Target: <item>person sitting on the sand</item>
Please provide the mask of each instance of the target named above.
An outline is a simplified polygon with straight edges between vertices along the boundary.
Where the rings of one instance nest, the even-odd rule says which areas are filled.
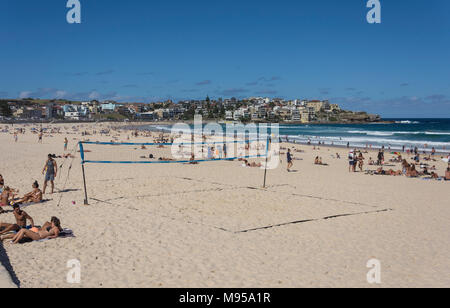
[[[4,188],[4,189],[0,195],[0,213],[2,213],[5,211],[1,208],[10,204],[10,198],[11,200],[14,196],[12,190],[8,187]]]
[[[196,161],[195,160],[195,155],[193,154],[192,153],[189,164],[195,165],[200,164]]]
[[[37,181],[35,181],[32,185],[33,189],[34,190],[29,193],[28,193],[22,198],[16,201],[16,203],[38,203],[42,201],[43,199],[43,194],[41,190],[39,189],[39,185]]]
[[[450,167],[448,167],[446,171],[444,179],[447,181],[450,181]]]
[[[403,174],[406,174],[408,169],[410,168],[410,165],[405,158],[404,160],[403,158],[402,165]]]
[[[253,162],[248,165],[250,167],[262,167],[262,164],[261,163],[257,163]]]
[[[314,163],[315,165],[319,165],[320,164],[319,160],[319,156],[316,156]]]
[[[2,235],[8,233],[12,231],[16,231],[16,232],[23,228],[27,228],[27,219],[28,221],[29,219],[31,228],[34,227],[34,223],[33,218],[26,213],[26,212],[21,210],[19,205],[15,204],[13,207],[13,213],[15,217],[16,221],[16,224],[2,223],[0,223],[0,235]]]
[[[4,180],[1,174],[0,175],[0,195],[3,191],[4,187]]]
[[[322,157],[317,156],[315,159],[315,160],[314,164],[317,165],[328,166],[328,164],[324,163],[323,164]]]
[[[12,239],[13,243],[15,244],[19,243],[22,239],[28,238],[35,241],[46,239],[53,239],[57,238],[62,230],[59,219],[53,216],[50,226],[39,228],[41,229],[35,227],[29,230],[25,229],[21,229]]]
[[[412,165],[407,169],[406,176],[409,177],[418,177],[419,174],[418,173],[416,169],[414,164],[410,164]]]

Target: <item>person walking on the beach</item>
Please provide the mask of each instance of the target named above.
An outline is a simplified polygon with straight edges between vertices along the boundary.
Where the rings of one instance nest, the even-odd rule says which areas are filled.
[[[355,172],[356,172],[356,169],[358,165],[358,153],[356,149],[354,149],[353,154],[353,160],[352,171]]]
[[[14,132],[14,138],[16,144],[18,141],[18,136],[17,132]]]
[[[354,155],[355,155],[353,151],[352,150],[349,154],[348,158],[349,164],[349,172],[352,172],[354,164]]]
[[[382,165],[383,163],[383,155],[384,157],[382,150],[380,149],[378,153],[377,160],[378,158],[377,163],[377,165]]]
[[[290,170],[293,166],[293,161],[291,153],[291,151],[292,150],[288,149],[287,154],[287,171],[290,172]]]
[[[54,180],[57,174],[57,164],[52,155],[50,153],[46,162],[43,169],[42,174],[46,173],[45,174],[45,178],[43,190],[43,194],[45,194],[47,184],[50,180],[51,186],[51,194],[55,193],[54,192]]]
[[[42,144],[43,135],[42,131],[40,131],[38,137],[38,143],[41,143]]]
[[[68,145],[68,141],[67,137],[65,137],[64,142],[64,151],[67,151]]]

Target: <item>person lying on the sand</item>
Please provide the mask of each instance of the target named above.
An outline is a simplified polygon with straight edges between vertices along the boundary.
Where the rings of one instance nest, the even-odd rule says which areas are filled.
[[[31,227],[34,227],[34,223],[33,218],[26,213],[26,212],[21,210],[18,204],[13,205],[13,213],[15,217],[16,221],[16,224],[2,223],[0,223],[0,235],[2,235],[8,233],[12,231],[16,231],[16,232],[23,228],[26,228],[28,219],[30,222]]]
[[[251,164],[248,160],[244,159],[243,160],[244,164],[241,166],[246,167],[262,167],[262,164],[260,163],[251,162]]]
[[[42,201],[43,199],[43,194],[41,190],[39,189],[39,185],[37,181],[35,181],[32,185],[33,191],[32,191],[28,193],[22,198],[18,200],[16,200],[16,203],[38,203]]]
[[[376,170],[378,171],[375,171],[375,174],[380,175],[398,176],[402,175],[402,171],[398,170],[399,171],[396,171],[392,169],[390,169],[386,171],[381,167]]]
[[[6,187],[2,192],[0,195],[0,213],[4,213],[4,211],[2,207],[4,207],[10,204],[10,199],[11,201],[14,197],[12,190],[8,187]]]
[[[13,243],[15,244],[19,243],[22,239],[28,238],[35,241],[46,239],[53,239],[57,238],[62,230],[59,219],[55,217],[52,217],[51,224],[41,228],[40,229],[35,227],[30,230],[25,229],[21,229],[12,239]]]
[[[175,161],[173,159],[164,157],[161,157],[157,160],[162,161]]]

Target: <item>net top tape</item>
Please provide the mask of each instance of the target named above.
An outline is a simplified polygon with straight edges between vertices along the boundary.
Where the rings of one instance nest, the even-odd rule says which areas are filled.
[[[232,161],[238,159],[264,158],[267,156],[265,155],[255,155],[253,156],[236,157],[230,158],[209,159],[195,160],[172,161],[94,161],[88,160],[82,161],[83,164],[87,163],[96,164],[164,164],[185,163],[183,164],[192,163],[208,162],[219,161]]]
[[[235,141],[225,141],[203,142],[197,142],[199,143],[194,142],[172,143],[122,143],[116,142],[101,142],[81,141],[78,143],[82,144],[103,145],[117,145],[138,146],[155,146],[153,145],[160,146],[187,145],[202,145],[219,144],[217,145],[224,144],[249,143],[254,142],[267,142],[268,139],[261,139],[257,140],[253,140]]]

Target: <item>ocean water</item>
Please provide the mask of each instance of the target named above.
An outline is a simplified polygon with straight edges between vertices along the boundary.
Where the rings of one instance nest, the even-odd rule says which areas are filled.
[[[324,143],[327,145],[346,146],[349,142],[351,147],[363,147],[370,146],[373,148],[381,148],[382,146],[395,150],[400,150],[405,146],[407,148],[417,147],[421,150],[430,150],[434,146],[438,152],[450,152],[450,119],[384,119],[387,121],[392,121],[395,123],[344,124],[302,125],[297,125],[281,124],[279,127],[279,134],[283,141],[287,138],[290,142],[305,143],[309,141],[313,144]],[[150,130],[166,130],[170,131],[171,126],[161,126],[145,127]]]

